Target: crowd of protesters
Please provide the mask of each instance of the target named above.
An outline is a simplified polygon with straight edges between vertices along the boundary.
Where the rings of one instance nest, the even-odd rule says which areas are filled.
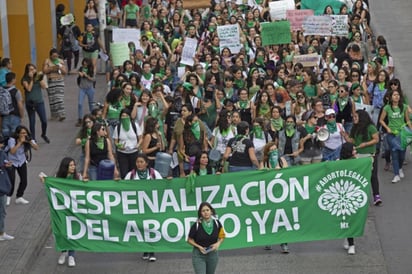
[[[209,8],[186,10],[181,0],[141,2],[133,0],[124,1],[108,0],[107,23],[114,27],[139,28],[141,32],[139,44],[129,43],[129,60],[124,61],[123,66],[111,67],[108,61],[107,92],[103,106],[94,109],[93,103],[97,54],[99,50],[106,51],[99,37],[96,2],[88,0],[85,9],[85,33],[75,35],[84,58],[78,71],[79,97],[79,119],[76,125],[81,127],[76,143],[83,148],[79,169],[83,180],[96,179],[99,162],[107,158],[114,162],[114,179],[137,179],[186,176],[192,173],[199,175],[250,170],[266,167],[281,168],[340,159],[342,144],[353,143],[359,157],[373,157],[372,184],[373,204],[382,205],[377,174],[379,154],[384,155],[386,162],[385,170],[389,170],[392,162],[394,177],[391,183],[397,183],[405,176],[402,168],[405,158],[405,149],[400,146],[400,132],[403,126],[412,127],[409,118],[411,108],[396,76],[394,63],[384,36],[375,36],[370,26],[371,18],[367,1],[358,0],[349,6],[344,2],[338,12],[330,6],[325,7],[324,14],[348,15],[348,37],[304,36],[303,31],[292,31],[292,41],[287,44],[262,46],[261,24],[271,21],[268,1],[253,1],[240,5],[235,1],[213,1]],[[242,49],[233,54],[228,47],[221,48],[216,27],[230,24],[238,24]],[[66,71],[54,50],[42,70],[46,74],[53,74],[60,83]],[[182,52],[186,38],[196,39],[198,43],[193,66],[182,64]],[[172,155],[176,163],[167,174],[161,174],[154,169],[159,153]],[[294,61],[294,56],[315,53],[321,57],[317,66],[308,67]],[[60,121],[64,120],[64,105],[59,103],[51,113]],[[35,74],[22,79],[26,93]],[[89,114],[83,115],[83,99],[89,97]],[[154,253],[145,253],[142,258],[155,262]],[[349,254],[355,254],[352,239],[351,246]],[[50,143],[43,129],[42,138]],[[287,244],[283,244],[282,251],[288,252]],[[48,88],[52,91],[53,77]],[[43,78],[37,78],[39,87]],[[71,58],[66,52],[64,59]],[[301,7],[298,0],[295,7]]]

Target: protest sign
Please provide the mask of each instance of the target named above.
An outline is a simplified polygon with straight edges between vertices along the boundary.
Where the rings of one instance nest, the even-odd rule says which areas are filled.
[[[311,0],[301,0],[301,9],[310,9],[314,10],[315,15],[320,15],[324,14],[324,10],[326,6],[330,5],[333,9],[335,14],[339,14],[340,10],[341,7],[344,1],[336,0],[315,0],[317,1]]]
[[[295,4],[294,0],[283,0],[279,1],[275,1],[269,2],[269,10],[272,21],[286,19],[286,11],[295,9]]]
[[[211,203],[226,231],[226,239],[220,249],[232,249],[284,243],[356,237],[362,236],[368,212],[372,158],[366,158],[326,162],[277,170],[265,170],[227,173],[217,176],[197,176],[193,185],[186,177],[169,180],[108,181],[91,181],[86,184],[79,181],[48,177],[45,184],[50,208],[52,227],[58,250],[79,250],[99,252],[188,252],[191,248],[186,241],[191,225],[196,221],[198,205],[204,201]]]
[[[113,66],[123,66],[124,61],[129,60],[130,58],[129,54],[129,50],[127,42],[121,42],[117,43],[110,43],[110,53],[113,64]]]
[[[240,41],[239,26],[238,24],[234,24],[232,25],[228,25],[218,26],[217,28],[217,32],[219,39],[219,46],[221,51],[226,47],[230,49],[232,54],[235,54],[239,52],[242,47],[242,45]]]
[[[286,13],[286,17],[289,21],[291,25],[291,30],[293,31],[297,31],[302,29],[302,24],[305,17],[309,16],[313,16],[314,14],[313,10],[287,10]]]
[[[210,0],[183,0],[183,8],[188,10],[200,8],[210,8],[211,2]]]
[[[180,63],[188,65],[193,66],[194,62],[194,61],[193,57],[195,56],[197,45],[197,40],[192,38],[186,38],[184,44],[182,51],[182,55]]]
[[[140,42],[141,33],[139,29],[129,28],[113,28],[113,42],[125,42],[129,43],[130,42],[134,42],[136,49],[141,49]]]
[[[274,22],[261,24],[262,32],[261,30],[262,41],[262,45],[265,46],[269,45],[286,44],[290,43],[291,41],[290,22],[288,21],[276,21],[278,22]]]
[[[332,35],[335,36],[342,36],[347,37],[349,32],[348,25],[348,16],[346,15],[330,15],[330,16],[332,19]]]
[[[315,53],[313,54],[295,55],[294,54],[293,60],[293,64],[300,63],[304,66],[302,67],[312,67],[318,65],[320,60],[320,55],[319,55]]]
[[[332,35],[332,18],[328,16],[307,16],[303,21],[302,25],[304,36],[313,35],[329,36]]]

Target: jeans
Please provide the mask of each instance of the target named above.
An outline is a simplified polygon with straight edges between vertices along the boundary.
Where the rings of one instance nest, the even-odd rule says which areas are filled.
[[[74,257],[75,255],[75,251],[73,250],[68,250],[68,256],[70,256]],[[67,250],[63,250],[62,253],[65,252],[67,252]]]
[[[345,133],[346,131],[349,135],[353,126],[353,122],[345,122],[343,126],[345,130]]]
[[[93,109],[93,100],[95,91],[94,88],[90,88],[84,89],[81,88],[79,91],[78,102],[78,118],[81,119],[83,118],[83,102],[86,95],[88,99],[89,111],[91,113]]]
[[[18,167],[12,166],[9,168],[7,168],[8,176],[9,176],[12,187],[10,192],[8,195],[9,197],[13,196],[15,185],[16,173],[16,169],[18,173],[20,178],[20,183],[16,194],[16,198],[23,197],[25,189],[27,188],[27,182],[28,184],[27,175],[27,165],[25,162],[22,166]]]
[[[256,169],[252,166],[233,166],[229,165],[229,172],[234,172],[243,171],[254,170]]]
[[[0,233],[4,232],[5,223],[6,211],[6,195],[1,195],[0,198]]]
[[[37,113],[41,122],[41,125],[42,135],[46,135],[47,127],[47,118],[46,113],[45,106],[44,102],[40,102],[38,103],[34,103],[34,105],[29,107],[26,103],[26,110],[28,114],[29,126],[31,134],[33,139],[36,140],[35,135],[36,122],[36,118],[35,114]]]
[[[12,136],[14,133],[17,127],[20,125],[21,121],[20,117],[16,115],[12,114],[1,117],[2,119],[2,132],[3,136],[8,137]]]
[[[333,150],[326,147],[325,146],[322,150],[322,154],[323,156],[322,161],[334,161],[340,158],[341,145],[337,149]]]
[[[97,166],[91,165],[90,163],[88,170],[89,181],[90,180],[97,180]]]
[[[218,252],[216,251],[212,251],[207,254],[202,254],[199,250],[198,248],[193,248],[192,255],[192,263],[194,268],[194,272],[197,274],[214,274],[218,263]]]
[[[392,134],[387,134],[387,139],[389,146],[391,149],[393,171],[395,175],[399,175],[399,169],[402,169],[403,163],[405,159],[405,156],[406,150],[402,150],[400,144],[400,135],[397,136]]]

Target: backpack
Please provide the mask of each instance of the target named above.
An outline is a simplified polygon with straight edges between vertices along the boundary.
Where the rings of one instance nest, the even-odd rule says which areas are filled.
[[[0,115],[5,116],[5,115],[9,115],[14,109],[13,105],[13,101],[11,95],[9,91],[2,87],[0,87]]]
[[[8,89],[7,89],[10,94],[12,100],[12,104],[13,108],[10,112],[9,114],[13,114],[17,116],[21,115],[19,113],[19,112],[17,100],[16,95],[18,90],[14,86]]]
[[[156,179],[155,170],[153,168],[149,168],[149,172],[151,180],[152,179]],[[131,179],[134,179],[136,174],[136,169],[133,169],[131,172]]]
[[[63,34],[62,43],[63,43],[62,45],[63,49],[71,49],[75,44],[75,39],[73,31],[73,25],[71,26],[66,26],[66,27]]]

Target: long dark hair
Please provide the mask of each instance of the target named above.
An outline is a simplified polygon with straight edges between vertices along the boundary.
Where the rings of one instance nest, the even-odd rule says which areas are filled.
[[[203,207],[206,206],[210,208],[212,215],[213,216],[217,215],[216,214],[216,211],[215,210],[210,203],[206,202],[202,202],[199,206],[198,211],[198,218],[201,219],[201,212]]]
[[[106,127],[105,125],[99,122],[95,122],[92,128],[91,132],[90,141],[95,142],[97,142],[98,138],[98,134],[96,133],[101,129],[99,128]]]
[[[228,129],[230,125],[228,120],[227,116],[229,113],[229,111],[225,109],[222,109],[220,113],[219,112],[219,117],[217,122],[217,126],[219,127],[220,132],[224,132],[223,131]]]
[[[72,158],[70,157],[66,157],[61,160],[56,176],[58,178],[67,178],[68,174],[68,170],[69,166],[72,161],[75,163],[77,162]],[[79,179],[79,176],[77,172],[77,169],[75,168],[73,176],[74,179]]]
[[[369,125],[374,124],[370,116],[365,110],[360,109],[355,112],[358,114],[358,123],[354,124],[350,133],[350,138],[354,138],[359,135],[362,136],[362,141],[364,141],[365,142],[369,140],[368,131],[368,129]]]
[[[82,138],[86,138],[88,137],[87,132],[87,125],[85,121],[88,119],[90,119],[93,123],[94,125],[95,121],[95,117],[91,114],[86,114],[83,116],[82,123],[82,127],[80,131],[80,137]]]
[[[90,77],[94,77],[94,67],[91,59],[89,58],[83,58],[82,62],[81,64],[85,63],[87,68],[87,73]]]

